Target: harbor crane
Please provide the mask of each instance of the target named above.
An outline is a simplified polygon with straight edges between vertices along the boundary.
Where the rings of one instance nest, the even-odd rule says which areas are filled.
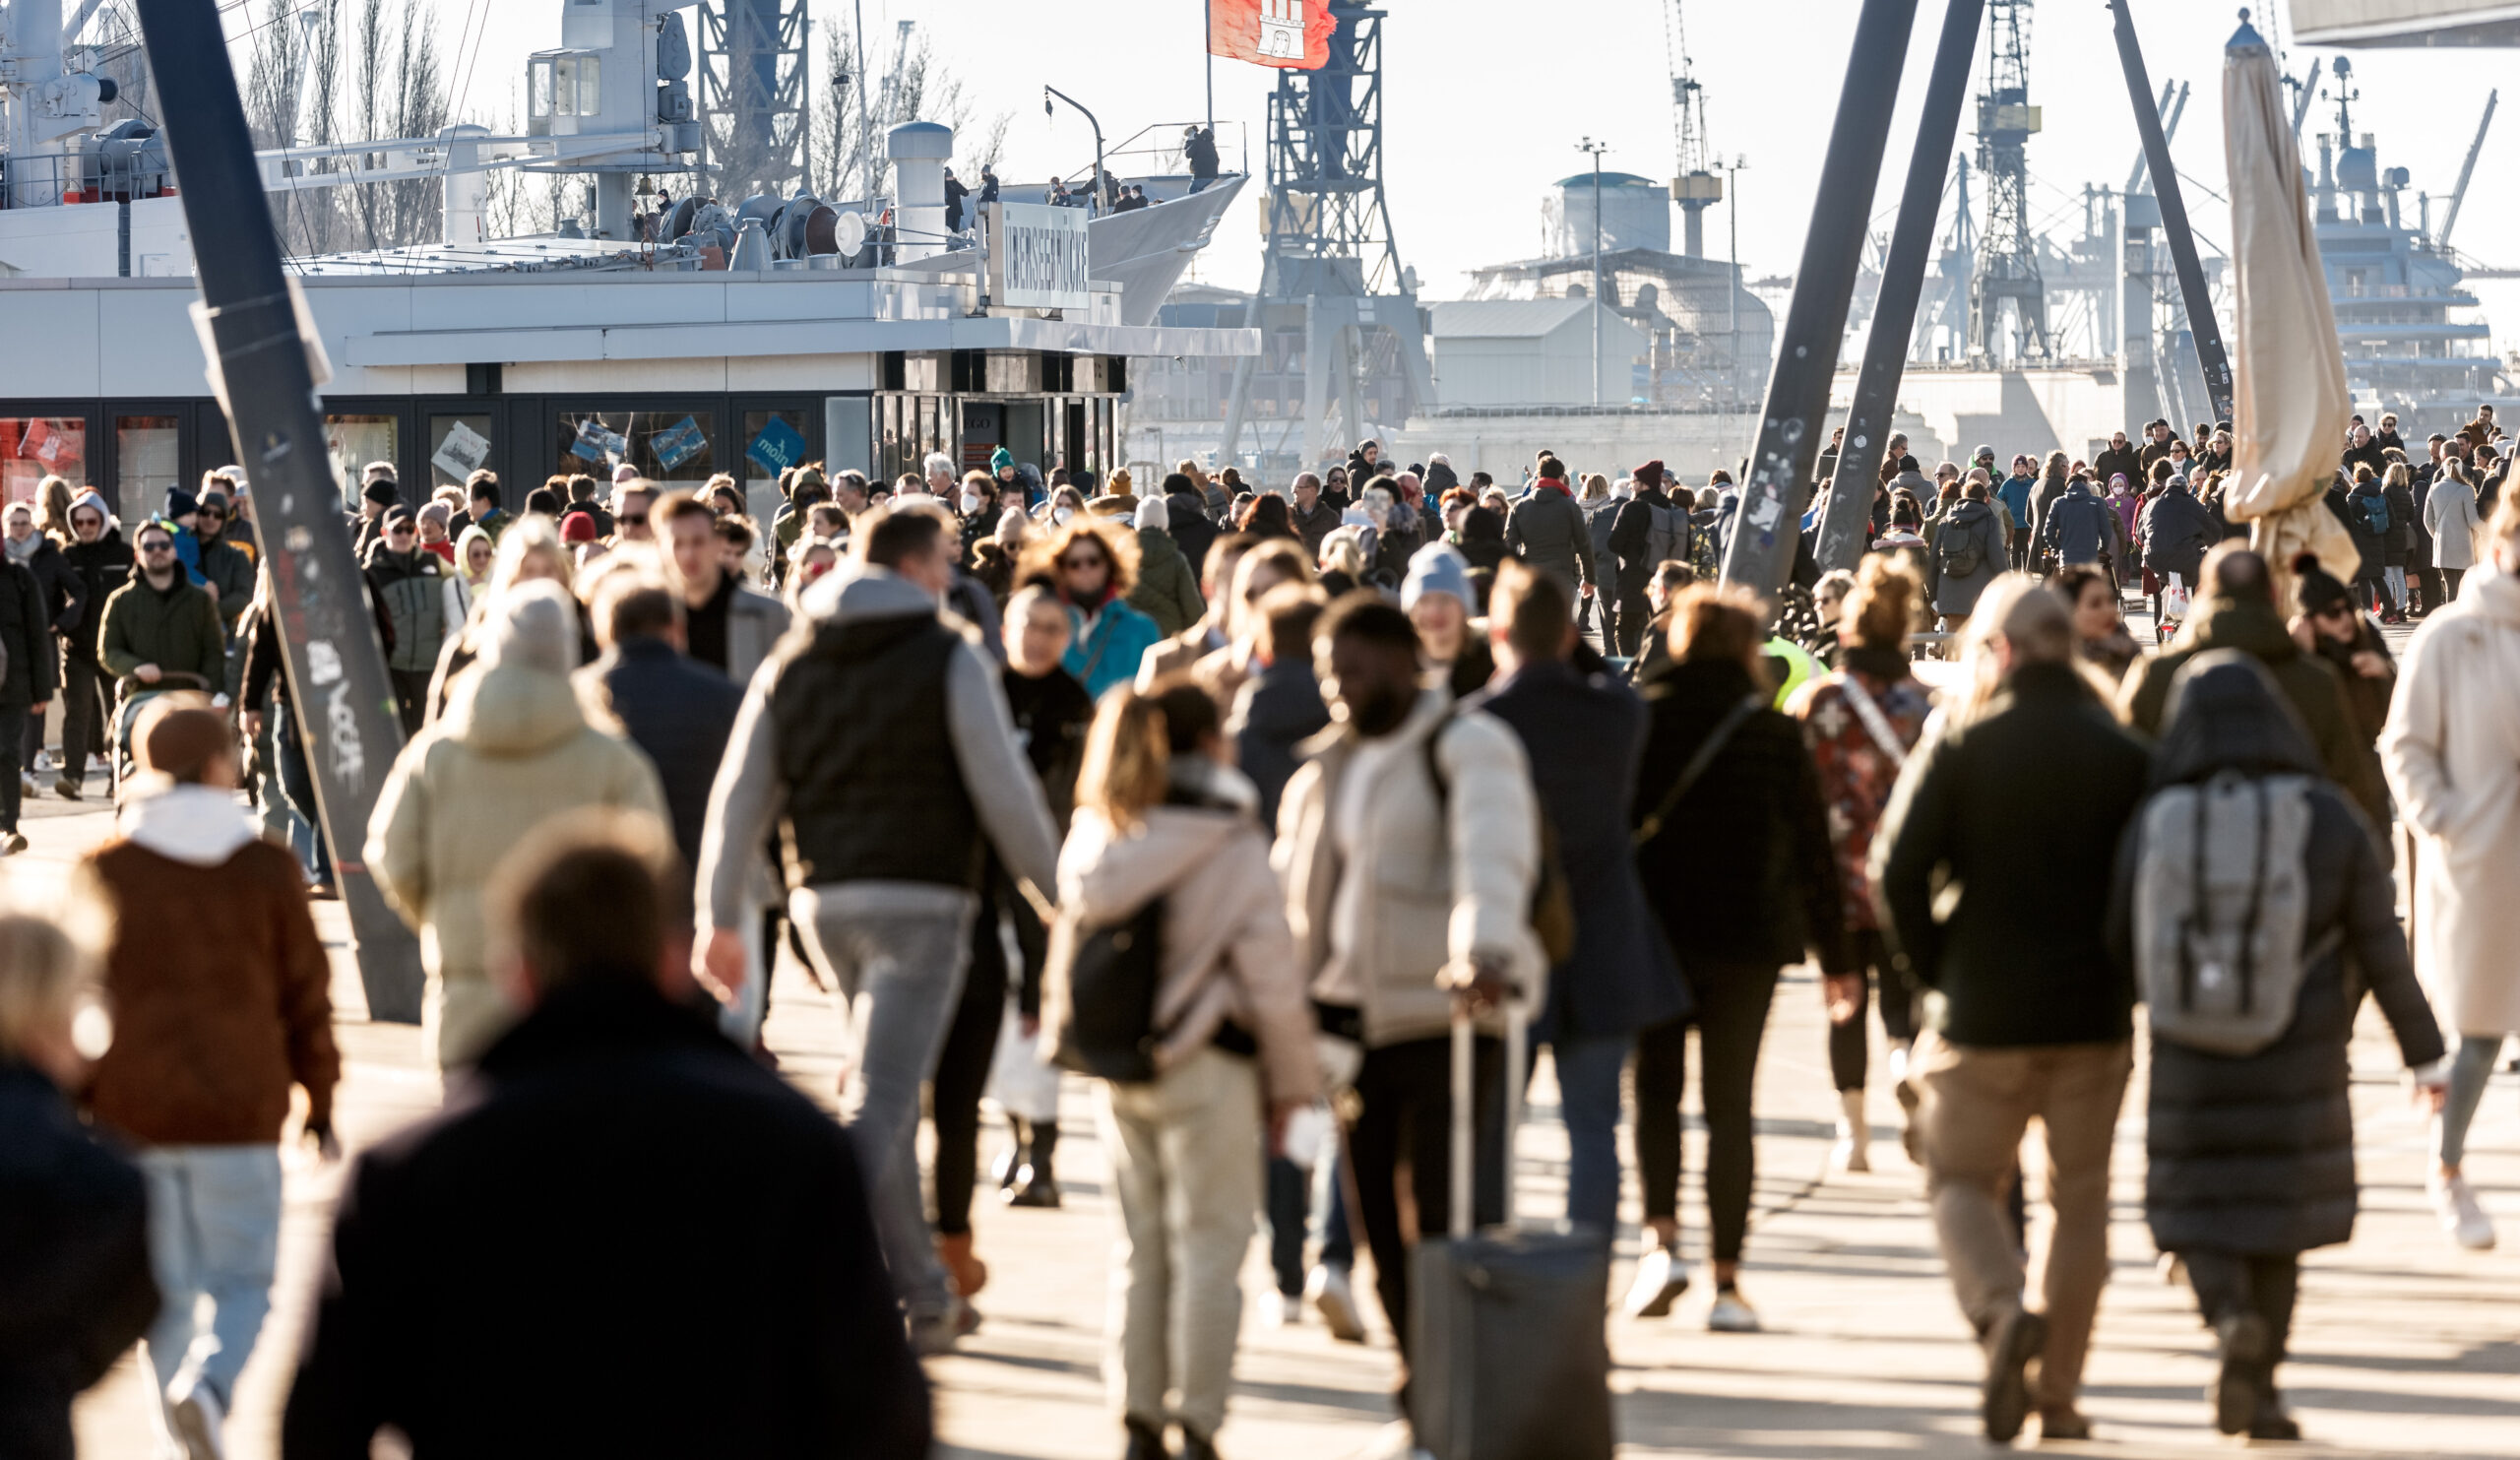
[[[1670,185],[1671,197],[1683,214],[1683,255],[1692,258],[1703,257],[1703,214],[1724,196],[1724,180],[1710,165],[1703,86],[1694,79],[1686,45],[1682,0],[1671,0],[1665,14],[1668,63],[1670,67],[1675,133],[1675,169]]]

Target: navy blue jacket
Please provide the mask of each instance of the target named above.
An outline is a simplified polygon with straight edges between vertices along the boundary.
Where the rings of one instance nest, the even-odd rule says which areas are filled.
[[[620,641],[592,670],[630,739],[653,760],[662,781],[675,842],[687,867],[697,867],[710,793],[745,693],[745,686],[680,653],[663,640],[640,635]]]
[[[1576,918],[1574,956],[1552,972],[1548,1000],[1534,1036],[1550,1041],[1625,1035],[1680,1017],[1693,1006],[1685,982],[1645,898],[1632,852],[1629,823],[1649,721],[1644,703],[1607,673],[1584,673],[1565,663],[1528,665],[1463,704],[1498,717],[1515,730],[1526,748],[1540,804],[1554,832]]]
[[[1239,690],[1227,730],[1235,739],[1238,767],[1258,790],[1260,826],[1274,831],[1283,791],[1301,762],[1297,747],[1329,726],[1330,715],[1322,697],[1312,663],[1299,657],[1272,664],[1250,678]]]

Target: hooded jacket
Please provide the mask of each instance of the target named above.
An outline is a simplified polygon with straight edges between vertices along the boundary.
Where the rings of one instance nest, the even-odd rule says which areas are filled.
[[[2446,1023],[2461,1035],[2520,1032],[2520,579],[2496,572],[2467,580],[2458,599],[2426,618],[2408,649],[2379,751],[2404,817],[2419,833],[2412,910],[2420,962]]]
[[[2152,792],[2203,783],[2218,774],[2310,776],[2311,822],[2304,854],[2306,951],[2334,933],[2343,941],[2305,965],[2293,1021],[2273,1045],[2244,1058],[2210,1054],[2157,1037],[2151,1044],[2145,1210],[2160,1251],[2203,1249],[2259,1255],[2294,1253],[2350,1239],[2358,1206],[2347,1045],[2365,987],[2386,1016],[2409,1066],[2430,1064],[2445,1052],[2395,917],[2389,872],[2362,816],[2320,774],[2318,758],[2265,668],[2237,651],[2217,651],[2192,660],[2177,680],[2170,724],[2152,768]],[[2144,854],[2141,816],[2119,847],[2110,923],[2110,949],[2122,964],[2133,964],[2135,888]]]
[[[433,672],[445,642],[444,561],[419,547],[398,553],[381,538],[367,552],[364,563],[368,585],[393,625],[390,669],[424,674]]]
[[[87,583],[52,537],[38,533],[33,536],[34,544],[22,561],[35,578],[48,623],[53,631],[66,634],[84,615],[89,591]]]
[[[1237,687],[1224,731],[1236,742],[1239,768],[1257,789],[1261,825],[1274,828],[1285,789],[1300,765],[1299,746],[1327,729],[1331,720],[1309,656],[1298,656],[1261,667]]]
[[[116,915],[116,935],[105,956],[104,988],[114,1013],[114,1041],[94,1070],[87,1101],[99,1119],[146,1145],[265,1144],[279,1141],[294,1083],[307,1091],[310,1121],[328,1121],[342,1062],[333,1038],[329,964],[310,913],[302,870],[292,853],[261,839],[229,793],[198,786],[177,786],[127,803],[117,838],[93,851],[81,864]]]
[[[1080,810],[1059,858],[1059,921],[1051,933],[1054,945],[1128,919],[1159,897],[1166,899],[1161,938],[1162,964],[1154,1010],[1159,1073],[1212,1044],[1228,1023],[1256,1039],[1270,1102],[1308,1101],[1320,1092],[1313,1020],[1280,890],[1269,866],[1270,837],[1254,818],[1257,792],[1238,772],[1193,756],[1172,763],[1172,794],[1131,827],[1116,827],[1098,811]],[[1050,1047],[1055,1051],[1072,1027],[1073,996],[1061,976],[1069,961],[1053,955],[1045,997]]]
[[[671,825],[658,775],[640,750],[590,726],[568,674],[577,623],[555,609],[553,632],[566,635],[568,648],[512,649],[502,633],[490,655],[453,679],[444,715],[405,746],[386,779],[369,825],[364,856],[383,895],[420,934],[423,958],[433,985],[424,1025],[442,1065],[469,1064],[513,1021],[513,1010],[489,978],[483,904],[491,871],[525,835],[553,816],[587,806],[643,812]],[[512,612],[521,601],[567,600],[555,586],[530,585],[509,596]]]
[[[1925,557],[1929,579],[1928,596],[1936,611],[1949,617],[1964,617],[1973,612],[1979,597],[2009,565],[2009,545],[2006,535],[1989,504],[1963,498],[1937,525]],[[1975,544],[1978,561],[1968,574],[1957,573],[1954,565],[1965,558],[1967,544]]]
[[[1141,551],[1138,578],[1125,600],[1154,621],[1160,634],[1166,637],[1180,633],[1203,616],[1207,608],[1199,591],[1198,575],[1166,526],[1146,524],[1150,508],[1162,505],[1156,501],[1141,504],[1135,534]]]
[[[1524,997],[1541,991],[1546,958],[1529,924],[1528,908],[1539,868],[1538,813],[1526,756],[1512,730],[1481,712],[1456,714],[1448,692],[1429,687],[1393,733],[1369,742],[1343,721],[1305,746],[1309,758],[1286,788],[1271,860],[1284,889],[1300,966],[1316,1001],[1359,1009],[1369,1047],[1442,1037],[1451,1027],[1451,996],[1439,980],[1445,969],[1480,958],[1495,961]],[[1365,799],[1354,809],[1354,846],[1342,850],[1337,827],[1342,798],[1361,758],[1372,778],[1353,789]],[[1446,780],[1439,791],[1429,757]]]
[[[2376,756],[2358,729],[2345,685],[2334,667],[2318,657],[2302,654],[2273,605],[2252,600],[2218,597],[2200,600],[2174,639],[2163,652],[2139,662],[2119,690],[2119,707],[2130,727],[2149,736],[2161,736],[2173,678],[2188,661],[2213,649],[2239,649],[2265,665],[2301,719],[2326,774],[2354,800],[2375,827],[2388,825],[2388,802]]]
[[[2058,562],[2068,565],[2100,562],[2104,555],[2118,555],[2118,520],[2110,507],[2094,494],[2088,484],[2078,478],[2070,483],[2065,494],[2049,507],[2047,535],[2042,539],[2042,547],[2056,553]]]
[[[232,526],[219,537],[200,543],[196,574],[217,595],[221,629],[231,632],[250,603],[254,591],[256,571],[251,554],[227,539],[238,530]]]
[[[2380,579],[2386,564],[2387,543],[2397,527],[2396,511],[2380,481],[2376,477],[2366,482],[2359,482],[2346,494],[2345,511],[2346,525],[2360,557],[2356,577],[2367,579]],[[2387,527],[2374,528],[2366,515],[2371,509],[2365,504],[2377,504],[2378,514]]]
[[[72,658],[93,662],[95,658],[98,638],[107,603],[114,593],[128,581],[134,570],[136,556],[118,529],[108,524],[94,542],[74,542],[62,550],[65,563],[76,573],[83,587],[73,619],[60,625],[66,653]]]
[[[1528,496],[1512,505],[1505,524],[1505,545],[1531,567],[1555,573],[1569,587],[1594,583],[1590,522],[1562,483],[1542,477]]]
[[[0,708],[23,709],[49,701],[57,687],[58,662],[41,588],[34,573],[23,563],[0,558],[0,664],[5,664],[5,676],[0,676]]]
[[[155,664],[164,672],[197,674],[214,693],[224,687],[224,640],[216,601],[178,570],[166,590],[156,590],[138,570],[106,602],[96,654],[103,667],[118,678],[125,693],[163,687],[195,687],[143,684],[132,672],[144,664]]]
[[[2151,503],[2143,514],[2143,566],[2157,574],[2176,573],[2190,590],[2196,588],[2203,557],[2221,536],[2210,511],[2175,477]]]

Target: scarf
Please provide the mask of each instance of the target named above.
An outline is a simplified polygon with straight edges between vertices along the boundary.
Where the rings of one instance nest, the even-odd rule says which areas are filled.
[[[46,540],[41,533],[31,533],[22,540],[11,539],[0,539],[0,542],[5,541],[7,556],[10,561],[21,564],[29,564]]]

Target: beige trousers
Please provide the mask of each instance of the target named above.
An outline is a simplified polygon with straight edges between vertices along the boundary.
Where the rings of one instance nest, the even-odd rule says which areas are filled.
[[[1112,1263],[1104,1369],[1106,1389],[1117,1412],[1159,1426],[1171,1419],[1210,1438],[1224,1422],[1241,1312],[1239,1274],[1254,1233],[1264,1177],[1261,1086],[1256,1061],[1209,1047],[1199,1050],[1151,1083],[1122,1085],[1102,1081],[1099,1113],[1102,1137],[1113,1163],[1121,1227]]]
[[[1984,1341],[2024,1304],[2028,1274],[2009,1228],[2007,1198],[2028,1124],[2036,1116],[2044,1128],[2048,1218],[2033,1227],[2030,1260],[2050,1331],[2037,1380],[2036,1401],[2045,1410],[2074,1406],[2108,1266],[2110,1159],[2114,1130],[2133,1061],[2130,1042],[1992,1048],[1956,1047],[1929,1032],[1921,1040],[1912,1076],[1922,1096],[1918,1121],[1936,1232],[1960,1305]]]

